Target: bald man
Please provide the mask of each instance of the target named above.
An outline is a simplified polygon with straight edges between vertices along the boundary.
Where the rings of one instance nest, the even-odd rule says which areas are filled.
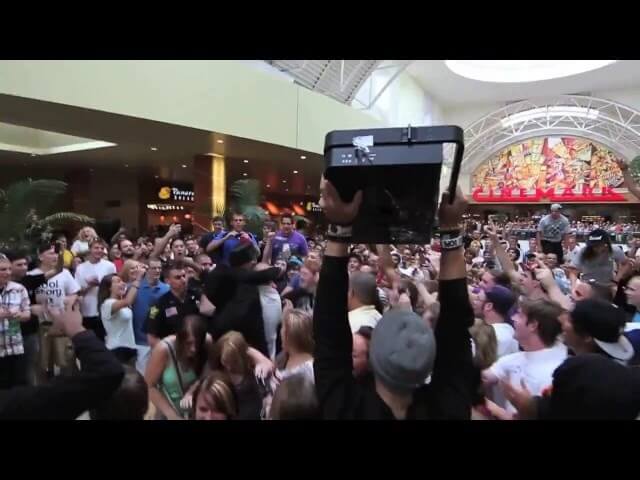
[[[369,273],[355,272],[350,275],[348,297],[349,319],[352,333],[356,332],[362,327],[368,327],[375,328],[381,316],[376,307],[379,302],[377,287],[375,277]]]

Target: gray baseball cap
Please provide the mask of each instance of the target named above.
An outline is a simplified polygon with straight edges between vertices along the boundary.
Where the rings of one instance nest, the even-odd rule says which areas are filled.
[[[392,391],[408,393],[422,386],[432,371],[436,353],[436,343],[432,329],[414,312],[395,308],[385,313],[378,323],[373,332],[370,348],[370,362],[375,376]]]

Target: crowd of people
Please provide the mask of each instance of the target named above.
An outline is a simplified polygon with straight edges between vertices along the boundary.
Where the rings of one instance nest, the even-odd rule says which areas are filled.
[[[481,223],[465,220],[468,203],[459,190],[451,204],[445,191],[438,211],[438,235],[428,245],[368,245],[351,243],[350,226],[358,212],[361,194],[345,204],[331,184],[322,179],[320,204],[327,222],[341,227],[308,237],[296,230],[293,214],[285,213],[258,232],[247,232],[244,214],[212,218],[211,231],[201,236],[185,235],[178,224],[171,225],[163,236],[131,238],[123,228],[110,239],[101,239],[91,227],[82,228],[72,243],[62,234],[33,252],[12,250],[0,253],[0,418],[52,418],[208,420],[313,419],[534,419],[607,418],[636,419],[640,413],[640,308],[640,241],[631,238],[626,246],[614,245],[608,225],[594,225],[579,242],[582,225],[569,221],[556,203],[526,239],[516,233],[530,225]]]

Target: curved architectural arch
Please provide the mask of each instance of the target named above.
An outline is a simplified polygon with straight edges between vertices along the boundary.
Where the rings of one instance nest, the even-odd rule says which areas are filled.
[[[540,136],[566,135],[590,139],[600,143],[627,160],[632,158],[640,153],[640,112],[613,101],[587,96],[567,95],[531,100],[527,100],[508,105],[481,118],[465,129],[465,156],[461,171],[461,175],[469,175],[484,161],[502,149],[519,141]],[[453,148],[448,148],[445,157],[449,165],[452,159]]]

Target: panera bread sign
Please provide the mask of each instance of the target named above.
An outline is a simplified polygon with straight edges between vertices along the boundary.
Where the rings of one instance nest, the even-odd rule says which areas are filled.
[[[593,189],[587,186],[583,186],[581,190],[570,188],[555,189],[553,188],[544,189],[540,188],[532,189],[516,188],[518,189],[506,188],[492,188],[476,187],[472,192],[472,197],[475,202],[480,203],[531,203],[545,201],[555,203],[586,202],[591,203],[614,202],[627,202],[626,197],[616,189],[610,187],[606,187],[599,189]]]
[[[162,200],[170,200],[186,202],[194,202],[194,192],[189,189],[183,189],[175,187],[164,186],[159,189],[158,194],[158,198]]]

